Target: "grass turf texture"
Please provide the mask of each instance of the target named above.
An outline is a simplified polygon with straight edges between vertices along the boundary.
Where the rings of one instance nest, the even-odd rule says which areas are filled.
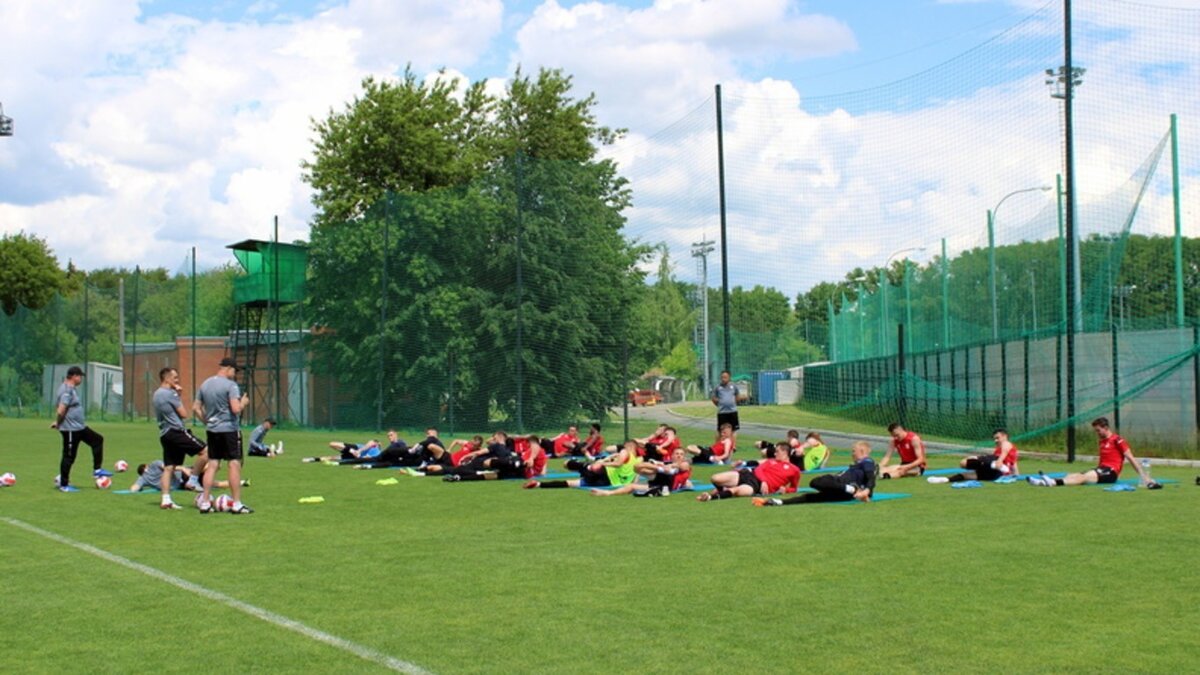
[[[758,509],[745,499],[699,504],[687,493],[665,499],[597,498],[575,490],[522,491],[514,481],[460,484],[400,476],[399,485],[377,486],[374,481],[398,472],[302,464],[299,457],[319,453],[332,438],[361,439],[368,435],[275,430],[270,440],[285,440],[288,453],[278,459],[248,458],[246,501],[259,511],[251,516],[199,515],[182,492],[183,512],[160,512],[157,494],[119,497],[90,487],[88,450],[75,465],[79,494],[61,494],[50,487],[58,462],[58,437],[40,420],[4,420],[0,470],[17,473],[18,485],[0,490],[0,514],[90,544],[437,672],[824,672],[1179,671],[1196,656],[1200,605],[1193,567],[1200,534],[1194,524],[1199,494],[1190,469],[1155,468],[1155,475],[1182,481],[1157,492],[1110,493],[1094,488],[1036,488],[1021,484],[960,491],[914,479],[883,483],[882,490],[912,492],[913,498],[852,508],[810,506]],[[6,672],[194,670],[199,663],[212,672],[382,672],[377,665],[0,521],[0,579],[6,580],[0,623]],[[159,457],[155,429],[148,424],[96,423],[106,438],[106,466],[123,457],[133,465]],[[1023,470],[1064,470],[1065,464],[1022,462]],[[707,432],[683,431],[685,442],[708,441]],[[301,505],[299,497],[323,495],[325,504]],[[133,472],[116,476],[114,489],[132,482]],[[949,466],[953,458],[937,457],[934,466]],[[846,463],[844,448],[831,462]],[[704,481],[715,469],[696,470]]]

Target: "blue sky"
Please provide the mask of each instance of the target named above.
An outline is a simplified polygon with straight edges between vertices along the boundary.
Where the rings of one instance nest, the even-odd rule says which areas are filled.
[[[272,216],[279,215],[284,238],[305,240],[312,209],[298,164],[310,154],[310,120],[354,97],[361,77],[393,75],[409,63],[422,75],[441,69],[501,89],[514,68],[560,67],[573,75],[579,91],[597,93],[601,121],[631,131],[611,154],[633,180],[638,201],[630,216],[631,230],[679,249],[712,228],[711,121],[704,107],[718,81],[728,93],[727,121],[739,230],[732,250],[745,261],[778,249],[778,234],[786,231],[822,262],[778,283],[790,293],[904,246],[929,246],[1014,187],[1052,182],[1058,160],[1056,109],[1040,80],[1041,69],[1056,65],[1057,2],[1037,20],[1012,28],[1048,3],[1038,0],[662,0],[658,2],[539,0],[406,0],[234,1],[128,0],[81,4],[54,0],[6,0],[0,6],[0,63],[21,65],[0,69],[0,103],[16,121],[17,135],[0,141],[0,232],[27,231],[46,238],[59,256],[82,267],[176,265],[194,244],[204,265],[224,263],[226,243],[269,234]],[[1165,111],[1200,117],[1195,84],[1200,0],[1157,0],[1196,11],[1168,14],[1121,0],[1098,0],[1077,11],[1081,56],[1103,62],[1111,75],[1088,79],[1083,132],[1095,152],[1083,167],[1096,194],[1119,188],[1160,134]],[[860,238],[831,237],[844,219],[892,225],[860,228]],[[974,129],[947,152],[933,150],[950,132],[925,136],[931,130]],[[945,74],[881,88],[964,55]],[[1034,214],[1043,204],[1033,202],[1005,207],[1009,218]],[[976,244],[978,233],[969,228],[950,238],[960,248]],[[1009,29],[991,52],[970,50]],[[1151,215],[1162,209],[1152,198],[1143,210]],[[1196,133],[1184,137],[1194,158]],[[772,280],[749,274],[746,283]]]

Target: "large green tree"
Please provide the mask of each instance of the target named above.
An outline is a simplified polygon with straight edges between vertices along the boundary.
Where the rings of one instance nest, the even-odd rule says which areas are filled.
[[[69,281],[46,242],[38,237],[19,233],[0,236],[0,307],[9,317],[15,314],[19,305],[35,310],[46,306],[59,293],[69,289]]]
[[[352,389],[368,423],[379,406],[388,422],[427,423],[452,416],[463,423],[480,424],[497,415],[536,426],[601,412],[621,396],[620,365],[628,335],[612,327],[613,318],[627,315],[642,278],[634,268],[642,253],[620,235],[629,193],[611,162],[595,160],[596,145],[610,142],[616,133],[595,123],[593,98],[574,99],[569,76],[545,69],[532,78],[518,72],[502,96],[490,99],[478,82],[465,88],[439,81],[421,85],[409,72],[399,82],[365,82],[363,96],[316,125],[318,153],[306,170],[319,211],[311,236],[310,318],[324,330],[317,344],[323,362]]]

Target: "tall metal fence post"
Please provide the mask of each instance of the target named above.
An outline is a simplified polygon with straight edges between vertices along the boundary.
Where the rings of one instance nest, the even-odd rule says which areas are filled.
[[[1114,418],[1114,427],[1119,432],[1121,425],[1120,384],[1119,356],[1118,347],[1118,326],[1114,320],[1110,324],[1111,346],[1111,370],[1113,398]]]
[[[729,261],[728,256],[725,177],[721,87],[718,83],[715,88],[716,124],[718,159],[718,186],[722,271],[723,321],[724,331],[724,370],[732,371],[731,352],[730,342],[731,338],[731,329],[729,285]]]
[[[191,374],[191,385],[189,398],[194,397],[197,390],[197,308],[198,304],[196,268],[196,246],[191,249]],[[198,422],[193,414],[190,418],[193,426]]]
[[[1173,113],[1170,116],[1170,130],[1172,181],[1172,191],[1174,234],[1174,254],[1176,321],[1177,326],[1182,327],[1185,322],[1185,306],[1183,280],[1182,234],[1181,219],[1181,202],[1177,124],[1177,115]]]
[[[906,356],[905,337],[906,327],[904,323],[900,323],[897,327],[897,363],[898,373],[897,373],[899,396],[898,397],[898,413],[900,424],[907,428],[907,409]]]
[[[1074,462],[1076,453],[1076,431],[1074,418],[1076,413],[1075,369],[1075,338],[1081,316],[1077,237],[1075,218],[1075,187],[1073,121],[1073,99],[1075,75],[1072,59],[1072,19],[1071,0],[1064,0],[1064,105],[1064,129],[1066,200],[1066,216],[1065,225],[1068,289],[1068,294],[1071,305],[1066,334],[1066,387],[1068,424],[1066,439],[1068,462]]]

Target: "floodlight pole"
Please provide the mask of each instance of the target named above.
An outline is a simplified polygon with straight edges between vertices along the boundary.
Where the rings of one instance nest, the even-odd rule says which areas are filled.
[[[1075,187],[1073,120],[1073,96],[1076,77],[1072,60],[1072,22],[1071,0],[1064,0],[1064,113],[1066,205],[1065,233],[1067,252],[1069,296],[1071,300],[1071,319],[1067,322],[1066,341],[1067,436],[1066,440],[1068,462],[1074,462],[1076,453],[1076,429],[1074,417],[1076,413],[1075,386],[1075,337],[1081,309],[1077,295],[1079,291],[1078,274],[1075,211]]]
[[[728,272],[729,268],[727,237],[727,227],[723,138],[721,84],[716,84],[715,89],[716,123],[718,160],[718,178],[722,277],[724,352],[724,370],[732,371],[730,340],[730,304]]]

